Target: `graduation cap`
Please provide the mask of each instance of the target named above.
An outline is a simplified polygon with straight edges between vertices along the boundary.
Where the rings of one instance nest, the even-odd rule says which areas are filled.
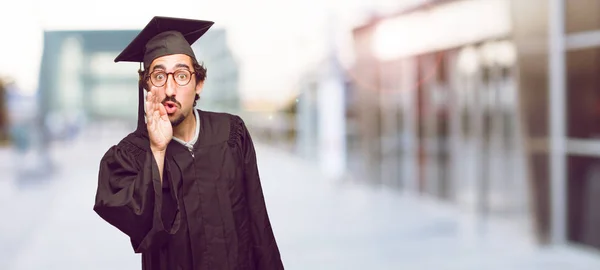
[[[114,62],[138,62],[143,63],[145,69],[149,67],[153,60],[163,56],[175,54],[185,54],[195,59],[195,55],[191,47],[191,45],[207,32],[214,22],[210,21],[168,17],[155,16],[141,31],[123,51],[115,58]],[[138,120],[138,129],[145,127],[144,116],[144,110],[143,79],[140,75],[139,87]]]

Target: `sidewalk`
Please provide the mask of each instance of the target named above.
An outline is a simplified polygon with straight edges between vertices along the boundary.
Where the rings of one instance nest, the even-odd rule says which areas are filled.
[[[32,167],[30,155],[26,157],[21,155],[17,155],[11,148],[1,148],[0,153],[0,215],[4,218],[4,222],[0,222],[0,269],[10,269],[8,266],[10,262],[28,242],[33,232],[44,225],[42,221],[48,216],[47,210],[52,207],[52,198],[58,194],[55,183],[56,177],[52,176],[33,175],[30,170],[26,174],[20,175],[17,170],[18,166],[22,166],[26,171]]]
[[[403,195],[388,189],[371,187],[357,183],[337,183],[324,179],[317,170],[304,161],[276,150],[263,147],[263,164],[278,164],[277,170],[270,168],[262,170],[267,186],[266,192],[270,199],[270,211],[288,269],[472,269],[600,269],[600,253],[587,251],[572,247],[540,248],[533,244],[525,229],[517,223],[494,220],[484,223],[452,206],[423,198]],[[285,171],[300,172],[286,174]]]
[[[0,170],[1,174],[0,177],[0,207],[7,202],[3,201],[10,196],[15,193],[15,188],[13,184],[15,175],[14,168],[14,151],[8,147],[4,146],[0,148]]]
[[[530,242],[525,231],[510,223],[493,221],[483,227],[476,219],[449,206],[425,199],[402,195],[394,191],[366,186],[358,183],[332,181],[323,177],[316,167],[290,154],[258,143],[257,150],[262,181],[270,217],[286,268],[302,270],[415,269],[459,269],[463,270],[498,269],[530,269],[559,270],[600,269],[600,254],[569,247],[539,248]],[[1,236],[14,234],[11,230],[20,231],[22,238],[13,237],[13,243],[0,242],[1,251],[11,251],[0,260],[10,260],[10,264],[0,265],[0,269],[12,270],[55,269],[140,269],[140,258],[132,252],[128,238],[104,222],[92,211],[99,159],[118,136],[108,137],[97,135],[92,141],[79,141],[52,153],[56,160],[60,160],[61,169],[51,187],[38,193],[18,194],[13,202],[15,206],[28,201],[26,209],[34,218],[22,215],[7,228],[3,228]],[[26,221],[36,223],[23,234]]]

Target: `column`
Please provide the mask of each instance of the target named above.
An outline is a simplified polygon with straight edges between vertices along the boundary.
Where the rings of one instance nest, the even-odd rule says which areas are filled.
[[[548,36],[549,48],[549,88],[550,102],[549,106],[550,124],[550,165],[551,215],[551,241],[555,244],[560,244],[565,242],[566,238],[566,191],[565,184],[566,174],[565,151],[565,59],[564,0],[551,0],[549,4],[549,32]]]

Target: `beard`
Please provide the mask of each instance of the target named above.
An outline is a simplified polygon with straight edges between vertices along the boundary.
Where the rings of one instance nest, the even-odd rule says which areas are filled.
[[[176,119],[171,121],[172,128],[173,127],[175,127],[182,123],[185,119],[185,117],[183,114],[181,115]]]

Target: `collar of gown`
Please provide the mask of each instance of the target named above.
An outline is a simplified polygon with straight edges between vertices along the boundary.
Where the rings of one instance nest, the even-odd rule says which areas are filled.
[[[173,137],[173,140],[181,144],[186,147],[190,150],[192,150],[194,145],[198,139],[199,135],[200,127],[200,119],[198,113],[199,112],[195,109],[193,110],[194,112],[195,118],[196,120],[194,137],[190,141],[186,142],[179,138],[175,137]]]

